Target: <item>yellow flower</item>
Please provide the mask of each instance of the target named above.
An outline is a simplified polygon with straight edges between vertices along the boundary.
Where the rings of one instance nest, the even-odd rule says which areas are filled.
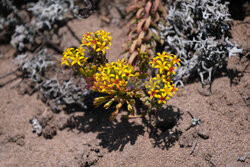
[[[135,76],[133,70],[130,68],[126,68],[123,72],[122,76],[123,78],[126,77],[134,77]]]
[[[161,59],[159,60],[164,61],[166,51],[165,53],[164,51],[161,55],[161,53],[157,53],[158,57],[157,55],[157,59]]]
[[[115,75],[115,79],[113,78],[111,78],[111,81],[115,87],[116,86],[119,90],[120,86],[121,82],[120,84],[121,79],[117,76],[119,75]]]
[[[149,62],[154,69],[158,69],[160,70],[156,71],[156,76],[152,78],[147,82],[146,83],[145,87],[147,90],[151,100],[153,99],[157,101],[158,104],[166,104],[166,102],[169,98],[173,96],[178,89],[173,87],[175,86],[174,85],[172,79],[172,75],[175,75],[175,70],[177,67],[176,68],[175,64],[179,65],[180,58],[179,60],[176,56],[165,52],[161,53],[158,53],[156,57],[155,57]]]
[[[123,94],[127,91],[124,90],[127,90],[128,82],[133,75],[134,71],[133,66],[128,64],[122,59],[123,60],[118,60],[118,62],[107,63],[103,66],[101,66],[98,68],[98,72],[100,73],[95,74],[96,81],[94,85],[95,85],[95,89],[93,90],[97,91],[110,94],[115,93]]]
[[[173,65],[176,64],[179,66],[180,66],[180,59],[176,57],[178,56],[175,55],[171,55],[173,56],[171,62]]]
[[[178,92],[178,88],[175,88],[175,85],[173,83],[171,92],[175,95],[176,93],[177,90]]]
[[[61,64],[61,65],[66,64],[68,66],[69,66],[69,62],[68,58],[70,57],[62,57]]]
[[[150,89],[152,90],[148,91],[149,96],[150,94],[150,99],[151,99],[156,96],[159,91],[160,90]]]
[[[167,84],[165,85],[164,86],[163,91],[168,95],[172,97],[172,92],[171,94],[173,87]]]
[[[101,42],[96,43],[98,44],[98,49],[97,47],[96,52],[102,51],[103,54],[105,54],[105,50],[107,49],[111,49],[110,48],[106,46],[106,42],[100,43]]]
[[[172,74],[175,75],[177,73],[174,71],[177,67],[172,66],[167,69],[167,74],[168,76]]]
[[[75,64],[79,64],[77,65],[81,66],[81,60],[85,59],[84,58],[84,56],[81,56],[79,52],[77,53],[76,54],[74,58],[70,58],[74,61],[70,64],[73,66]]]
[[[75,50],[81,54],[84,54],[84,50],[85,51],[87,50],[85,49],[80,46],[81,47],[79,47]]]
[[[91,45],[92,45],[94,50],[96,51],[97,43],[98,43],[97,39],[93,39],[92,41],[91,39]]]
[[[63,52],[63,55],[67,57],[68,55],[69,57],[73,56],[72,50],[73,52],[74,50],[74,48],[67,48],[67,50]]]
[[[167,63],[169,62],[166,62],[162,61],[158,60],[157,59],[156,64],[154,68],[159,68],[159,72],[162,73],[163,73],[163,71],[168,69]]]
[[[73,57],[75,55],[73,54],[74,48],[67,48],[67,50],[63,52],[63,56],[61,60],[61,65],[65,64],[69,66],[70,60],[69,62],[69,58]]]
[[[106,53],[105,50],[110,48],[107,46],[110,45],[111,47],[111,42],[112,38],[109,34],[109,32],[105,32],[104,30],[100,31],[96,31],[95,33],[89,33],[88,31],[87,35],[83,35],[82,44],[82,46],[86,46],[91,49],[92,49],[97,52],[102,52],[104,54]]]
[[[159,94],[161,95],[156,95],[156,96],[159,100],[158,99],[158,104],[162,104],[160,103],[166,104],[166,101],[170,98],[166,95],[168,94],[164,92],[164,93]]]
[[[111,46],[112,36],[107,36],[107,42],[109,46]]]

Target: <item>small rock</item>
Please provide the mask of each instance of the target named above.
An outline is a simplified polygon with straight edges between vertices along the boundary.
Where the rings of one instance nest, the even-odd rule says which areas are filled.
[[[30,124],[31,123],[33,128],[32,132],[37,134],[39,137],[42,133],[42,127],[39,121],[35,118],[34,118],[30,120]]]
[[[84,145],[85,148],[83,153],[79,154],[76,158],[78,161],[79,166],[91,166],[96,164],[103,156],[103,155],[100,151],[100,150],[99,146],[87,144]]]
[[[24,146],[25,144],[25,143],[24,139],[20,139],[16,141],[16,144],[20,146]]]
[[[23,95],[27,93],[29,88],[29,86],[25,83],[27,82],[22,82],[19,87],[17,91],[18,91],[18,94]]]
[[[246,156],[242,156],[238,158],[238,161],[243,162],[247,161],[246,160]]]
[[[50,102],[49,105],[51,109],[54,113],[59,113],[60,111],[59,107],[57,106],[55,102]]]
[[[50,125],[46,126],[43,130],[42,133],[45,139],[52,139],[56,134],[56,127],[52,125]]]
[[[100,152],[100,149],[98,148],[91,148],[90,150],[95,152],[98,153]]]
[[[44,127],[48,124],[48,122],[54,118],[54,114],[49,110],[45,110],[41,115],[37,116],[38,121],[39,121],[43,128]]]
[[[209,138],[209,131],[205,129],[200,129],[197,134],[200,136],[198,137],[202,137],[201,138],[206,140],[207,139]]]
[[[247,152],[243,155],[239,156],[239,158],[237,160],[240,162],[245,162],[249,164],[250,162],[250,152]]]
[[[64,117],[60,117],[58,120],[57,125],[58,129],[61,130],[65,129],[67,127],[68,123],[68,119]]]
[[[210,85],[204,85],[206,86],[197,88],[197,90],[201,95],[206,96],[211,96],[212,93],[210,89]]]
[[[9,136],[8,138],[8,142],[15,142],[19,140],[20,139],[24,139],[25,137],[25,135],[21,134],[17,134],[13,136]]]

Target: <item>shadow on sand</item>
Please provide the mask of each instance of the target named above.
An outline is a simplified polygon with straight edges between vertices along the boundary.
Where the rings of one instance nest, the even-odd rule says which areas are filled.
[[[87,110],[79,115],[74,115],[70,117],[68,125],[68,129],[77,129],[81,133],[97,132],[97,136],[96,138],[100,140],[100,146],[107,148],[109,152],[116,151],[116,150],[123,151],[126,144],[134,145],[139,136],[148,133],[148,136],[152,139],[154,147],[159,147],[162,149],[169,149],[182,133],[174,128],[178,123],[178,121],[181,117],[180,109],[173,106],[169,106],[165,108],[160,111],[156,111],[155,114],[152,113],[147,116],[143,118],[139,118],[131,120],[119,119],[110,122],[109,118],[111,114],[114,109],[114,106],[107,110],[100,108],[95,109],[92,105],[89,110]],[[139,109],[142,110],[142,108]]]

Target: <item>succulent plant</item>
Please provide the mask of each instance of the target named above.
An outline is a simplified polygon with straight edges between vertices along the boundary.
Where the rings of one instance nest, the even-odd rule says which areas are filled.
[[[158,25],[160,22],[165,25],[166,10],[160,0],[134,0],[133,4],[127,8],[127,12],[130,18],[128,36],[128,41],[125,47],[125,53],[129,63],[134,65],[139,63],[139,53],[138,48],[142,53],[147,52],[152,58],[154,55],[154,53],[157,42],[163,44],[164,41],[159,37],[160,28]]]

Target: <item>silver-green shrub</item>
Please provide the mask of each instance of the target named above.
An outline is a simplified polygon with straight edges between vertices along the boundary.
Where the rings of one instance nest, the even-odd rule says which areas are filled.
[[[203,84],[206,84],[205,75],[208,75],[207,80],[210,84],[212,80],[212,74],[216,69],[221,68],[226,65],[228,60],[230,57],[242,52],[242,50],[237,48],[237,45],[230,42],[229,39],[230,38],[231,20],[228,8],[228,3],[224,3],[220,0],[169,0],[166,2],[168,11],[167,19],[168,25],[166,26],[161,25],[161,36],[165,41],[165,50],[169,52],[174,53],[181,59],[182,65],[176,72],[177,74],[174,78],[175,81],[183,84],[181,80],[188,78],[193,75],[198,73]]]

